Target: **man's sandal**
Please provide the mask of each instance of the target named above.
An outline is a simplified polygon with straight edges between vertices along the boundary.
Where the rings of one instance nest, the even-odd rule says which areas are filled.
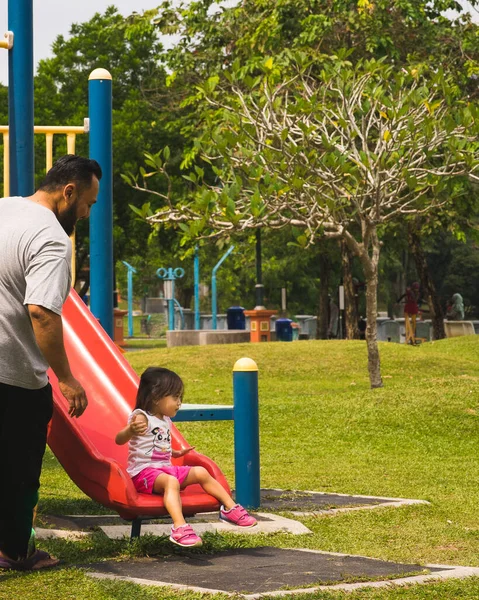
[[[41,550],[36,550],[30,557],[20,560],[14,560],[0,555],[0,569],[5,570],[28,571],[35,571],[43,569],[53,568],[59,564],[60,560],[50,555],[46,552]]]

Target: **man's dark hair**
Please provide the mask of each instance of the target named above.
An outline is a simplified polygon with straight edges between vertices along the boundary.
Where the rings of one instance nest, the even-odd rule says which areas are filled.
[[[48,173],[38,189],[48,192],[52,192],[71,183],[75,183],[81,191],[91,186],[93,176],[100,180],[102,176],[102,171],[100,166],[97,161],[71,154],[62,157],[58,159]]]

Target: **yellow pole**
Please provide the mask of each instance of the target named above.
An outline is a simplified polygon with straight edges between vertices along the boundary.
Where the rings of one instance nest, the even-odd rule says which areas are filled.
[[[52,168],[53,162],[53,133],[47,133],[45,137],[46,137],[46,172],[47,172]]]
[[[75,154],[76,142],[76,133],[68,133],[67,136],[67,153],[70,154]]]
[[[9,135],[8,131],[4,132],[3,133],[4,161],[4,197],[8,197],[10,192],[10,176],[9,153]]]

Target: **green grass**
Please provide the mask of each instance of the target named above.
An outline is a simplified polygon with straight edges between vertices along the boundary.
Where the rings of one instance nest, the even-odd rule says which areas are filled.
[[[208,536],[204,550],[208,553],[231,547],[270,545],[281,547],[300,547],[355,554],[419,564],[432,563],[479,566],[479,477],[478,473],[479,385],[479,336],[453,339],[415,347],[393,344],[380,345],[385,388],[370,391],[363,342],[302,342],[290,344],[234,345],[143,350],[125,354],[138,373],[153,363],[175,369],[186,381],[186,402],[232,403],[232,366],[242,355],[256,359],[260,372],[261,484],[266,487],[426,499],[432,504],[302,519],[314,534],[309,536],[272,535],[268,536]],[[43,544],[66,561],[67,568],[50,574],[0,575],[0,599],[13,597],[13,590],[21,581],[23,598],[33,600],[37,586],[58,591],[42,598],[143,598],[165,599],[184,597],[178,592],[89,579],[81,571],[67,566],[110,557],[141,556],[173,551],[163,539],[146,537],[132,548],[124,541],[109,542],[99,534],[92,539],[79,542],[52,541]],[[84,496],[70,481],[51,454],[47,452],[42,481],[40,510],[45,513],[68,514],[100,511],[97,505]],[[313,593],[308,598],[388,599],[479,598],[479,578],[400,589],[370,590],[347,594]],[[216,461],[234,486],[232,422],[180,424],[180,428],[190,443]]]
[[[151,349],[166,348],[166,339],[144,338],[125,338],[125,350],[127,351],[130,349]]]

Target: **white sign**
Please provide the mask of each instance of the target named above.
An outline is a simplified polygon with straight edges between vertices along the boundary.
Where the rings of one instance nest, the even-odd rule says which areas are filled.
[[[339,287],[339,306],[340,310],[344,310],[345,306],[344,299],[344,287],[345,286],[341,285]]]

